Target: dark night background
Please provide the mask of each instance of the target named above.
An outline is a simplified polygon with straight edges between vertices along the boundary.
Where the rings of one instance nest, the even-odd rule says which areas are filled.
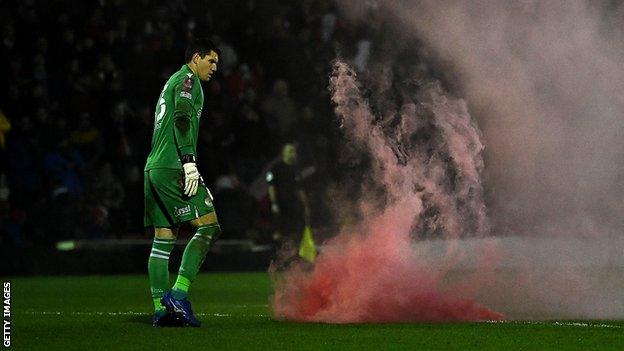
[[[336,186],[339,132],[328,98],[327,82],[332,60],[339,55],[365,67],[371,49],[371,25],[348,25],[329,0],[283,1],[124,1],[30,1],[2,2],[0,68],[3,83],[0,89],[1,130],[0,245],[10,264],[2,268],[10,274],[49,272],[49,263],[63,259],[54,246],[60,241],[102,239],[151,239],[151,233],[143,227],[143,166],[150,146],[155,101],[166,79],[183,64],[183,55],[188,39],[198,35],[211,38],[222,50],[217,74],[211,81],[203,83],[205,98],[198,151],[200,171],[212,191],[225,239],[245,239],[260,244],[271,244],[272,223],[263,172],[279,158],[281,146],[287,141],[298,144],[299,169],[304,170],[304,185],[312,205],[312,224],[318,234],[331,227],[332,216],[325,203]],[[41,257],[37,264],[30,258]]]

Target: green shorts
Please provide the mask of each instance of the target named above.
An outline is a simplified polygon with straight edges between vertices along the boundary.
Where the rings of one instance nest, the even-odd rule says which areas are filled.
[[[184,222],[190,221],[210,213],[214,212],[213,199],[207,187],[200,181],[196,195],[189,198],[183,192],[183,174],[181,170],[169,169],[152,169],[144,173],[144,185],[145,207],[144,224],[146,227],[151,226],[162,228],[169,227],[174,227]]]

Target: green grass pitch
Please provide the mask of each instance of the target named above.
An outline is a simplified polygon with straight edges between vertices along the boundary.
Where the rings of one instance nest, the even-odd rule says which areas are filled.
[[[12,349],[19,350],[276,350],[334,350],[338,349],[369,350],[407,349],[412,350],[624,350],[624,321],[588,321],[484,323],[404,324],[354,324],[348,325],[308,324],[273,320],[267,302],[272,289],[267,273],[200,274],[190,292],[195,311],[203,324],[201,328],[152,328],[151,323],[151,304],[146,276],[37,277],[12,279]]]

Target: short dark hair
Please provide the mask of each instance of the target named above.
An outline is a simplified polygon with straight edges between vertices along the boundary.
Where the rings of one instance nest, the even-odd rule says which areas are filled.
[[[219,51],[215,45],[212,41],[206,38],[194,38],[196,39],[191,39],[187,46],[185,53],[185,62],[187,63],[191,61],[194,54],[198,53],[202,59],[211,52],[209,51],[214,51],[219,55]]]

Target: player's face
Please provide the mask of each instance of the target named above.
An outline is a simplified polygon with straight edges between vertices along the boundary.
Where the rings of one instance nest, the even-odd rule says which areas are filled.
[[[219,58],[217,53],[211,50],[210,53],[202,58],[198,54],[196,58],[197,72],[200,79],[204,81],[208,81],[212,77],[213,73],[217,70],[217,66]]]

